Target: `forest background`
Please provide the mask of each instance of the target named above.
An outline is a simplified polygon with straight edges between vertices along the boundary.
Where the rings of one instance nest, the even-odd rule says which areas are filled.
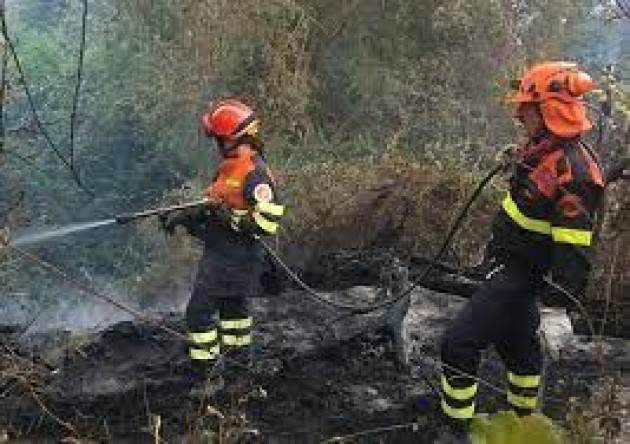
[[[501,102],[510,81],[532,62],[551,58],[577,60],[598,80],[604,68],[612,63],[620,77],[612,119],[592,118],[606,123],[605,140],[597,144],[597,130],[589,137],[608,167],[628,153],[628,94],[622,83],[630,78],[630,19],[622,18],[610,2],[553,0],[179,0],[106,0],[87,3],[86,39],[73,149],[68,142],[85,3],[78,0],[4,0],[7,31],[15,47],[39,118],[64,161],[52,150],[38,128],[14,61],[4,45],[0,179],[0,224],[18,235],[42,228],[92,220],[194,198],[209,181],[216,161],[212,144],[199,134],[199,117],[211,99],[231,94],[249,101],[260,112],[268,155],[291,215],[277,245],[291,258],[291,246],[302,245],[312,258],[327,248],[394,248],[403,259],[417,252],[428,256],[439,243],[458,208],[504,146],[523,143],[507,106]],[[152,221],[134,226],[111,226],[33,246],[28,249],[76,278],[144,310],[177,310],[185,303],[199,247],[184,235],[168,240]],[[35,323],[34,328],[103,326],[124,316],[111,308],[80,295],[72,285],[15,253],[2,259],[0,323]],[[614,188],[610,194],[595,282],[591,297],[621,299],[630,284],[628,224],[628,197]],[[496,180],[456,241],[448,260],[460,264],[473,264],[488,234],[487,227],[503,184]],[[398,185],[381,207],[363,205],[360,193],[394,182]],[[67,165],[71,163],[85,189],[78,187]],[[348,237],[359,216],[363,229]],[[601,107],[598,95],[589,98],[595,110]],[[294,258],[291,263],[299,268],[305,263]]]

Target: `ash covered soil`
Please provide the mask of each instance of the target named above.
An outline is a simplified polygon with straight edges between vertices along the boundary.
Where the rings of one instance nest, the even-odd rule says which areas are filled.
[[[274,298],[254,300],[254,315],[258,322],[255,333],[255,368],[221,395],[205,401],[188,397],[186,343],[152,323],[133,321],[117,323],[96,334],[80,336],[64,332],[34,335],[13,344],[4,352],[17,360],[19,369],[5,368],[3,397],[0,401],[0,418],[9,436],[52,436],[54,440],[70,436],[113,442],[156,442],[152,434],[159,414],[161,437],[167,442],[194,442],[191,437],[205,426],[213,427],[216,417],[205,413],[207,404],[213,406],[241,430],[252,429],[241,441],[270,442],[321,442],[331,438],[419,420],[417,426],[355,436],[350,442],[428,442],[436,408],[434,389],[438,384],[438,351],[440,334],[465,301],[459,297],[419,288],[397,306],[371,315],[339,318],[341,312],[307,298],[302,291],[291,289]],[[627,434],[629,417],[627,407],[630,388],[630,342],[619,339],[602,339],[600,353],[592,340],[571,334],[558,311],[548,311],[544,317],[549,339],[545,385],[545,414],[563,421],[569,397],[585,401],[602,386],[599,362],[605,362],[607,374],[616,375],[617,414]],[[355,286],[345,291],[327,294],[338,301],[357,304],[374,303],[385,296],[373,286]],[[504,388],[502,367],[492,350],[484,358],[479,376],[500,389]],[[480,411],[495,411],[505,406],[502,393],[481,385]],[[168,314],[159,320],[170,328],[185,333],[181,314]],[[426,395],[423,402],[417,402],[418,395]]]

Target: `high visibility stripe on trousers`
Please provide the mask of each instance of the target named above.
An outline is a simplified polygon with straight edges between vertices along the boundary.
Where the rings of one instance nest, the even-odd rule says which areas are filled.
[[[533,411],[536,409],[538,402],[538,392],[541,379],[540,375],[520,375],[513,372],[507,372],[508,386],[507,400],[512,406],[518,410],[525,411]]]
[[[456,376],[450,377],[442,376],[441,384],[442,390],[442,411],[448,416],[455,419],[464,420],[473,418],[475,410],[475,397],[477,392],[478,386],[474,379],[466,377]]]
[[[253,324],[253,320],[250,316],[245,318],[220,319],[221,339],[222,345],[235,348],[249,346],[252,341],[251,332]]]
[[[189,349],[189,355],[192,360],[201,361],[213,361],[217,359],[220,352],[220,348],[218,334],[218,330],[215,328],[203,331],[193,332],[189,332],[189,340],[190,344]]]

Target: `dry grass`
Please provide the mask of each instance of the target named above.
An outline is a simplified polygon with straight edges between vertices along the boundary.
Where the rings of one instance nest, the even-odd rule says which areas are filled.
[[[47,416],[52,422],[56,423],[67,432],[76,436],[76,430],[74,426],[58,416],[46,406],[45,394],[45,390],[50,371],[43,363],[39,363],[37,360],[22,356],[8,346],[3,346],[3,350],[0,354],[0,380],[2,383],[2,397],[13,399],[17,401],[23,398],[32,400],[41,410],[44,416]],[[7,434],[6,430],[0,430],[0,436]],[[18,435],[21,431],[18,430],[14,432]]]
[[[460,208],[476,184],[475,176],[442,166],[427,164],[394,151],[378,159],[367,158],[352,162],[327,162],[307,165],[279,175],[280,185],[286,194],[290,212],[282,238],[286,242],[299,244],[320,253],[333,249],[386,247],[395,249],[402,259],[416,253],[428,255],[434,253]],[[486,193],[480,199],[469,218],[476,223],[465,223],[454,247],[462,260],[471,260],[477,256],[482,242],[488,233],[489,223],[494,213],[493,199]]]
[[[262,399],[266,398],[266,393],[262,388],[258,387],[239,394],[233,392],[229,393],[229,402],[221,406],[212,405],[204,401],[196,414],[186,419],[190,425],[186,441],[195,444],[231,444],[260,441],[260,433],[250,422],[244,412],[247,403],[253,399]]]

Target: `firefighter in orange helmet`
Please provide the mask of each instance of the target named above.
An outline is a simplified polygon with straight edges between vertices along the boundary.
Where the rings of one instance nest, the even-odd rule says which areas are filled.
[[[186,226],[191,233],[203,238],[205,246],[186,313],[190,344],[189,351],[194,376],[202,383],[194,386],[195,390],[200,386],[202,393],[209,394],[223,378],[216,378],[219,356],[225,355],[225,365],[221,372],[227,381],[250,366],[253,320],[249,310],[248,299],[261,294],[269,262],[255,236],[274,235],[279,227],[279,221],[284,213],[284,207],[278,203],[274,182],[263,157],[262,144],[258,137],[259,119],[250,107],[236,99],[223,99],[211,105],[201,118],[201,126],[206,135],[215,139],[222,158],[214,178],[204,193],[211,205],[202,213],[181,213],[164,221],[164,228],[170,232],[179,224]]]
[[[602,172],[594,155],[580,137],[591,128],[582,96],[593,88],[592,80],[573,63],[552,62],[534,65],[520,81],[518,91],[507,100],[517,106],[516,116],[523,124],[528,141],[516,154],[509,190],[494,221],[491,240],[486,249],[491,266],[484,283],[463,309],[443,337],[441,356],[443,362],[442,389],[442,410],[451,426],[459,433],[466,435],[467,423],[474,415],[478,385],[475,378],[481,351],[493,343],[507,368],[507,401],[518,414],[529,414],[539,406],[538,392],[541,381],[541,350],[537,332],[540,320],[536,300],[547,287],[542,278],[549,274],[555,282],[577,296],[583,293],[591,266],[589,256],[593,241],[594,218],[603,196]]]

